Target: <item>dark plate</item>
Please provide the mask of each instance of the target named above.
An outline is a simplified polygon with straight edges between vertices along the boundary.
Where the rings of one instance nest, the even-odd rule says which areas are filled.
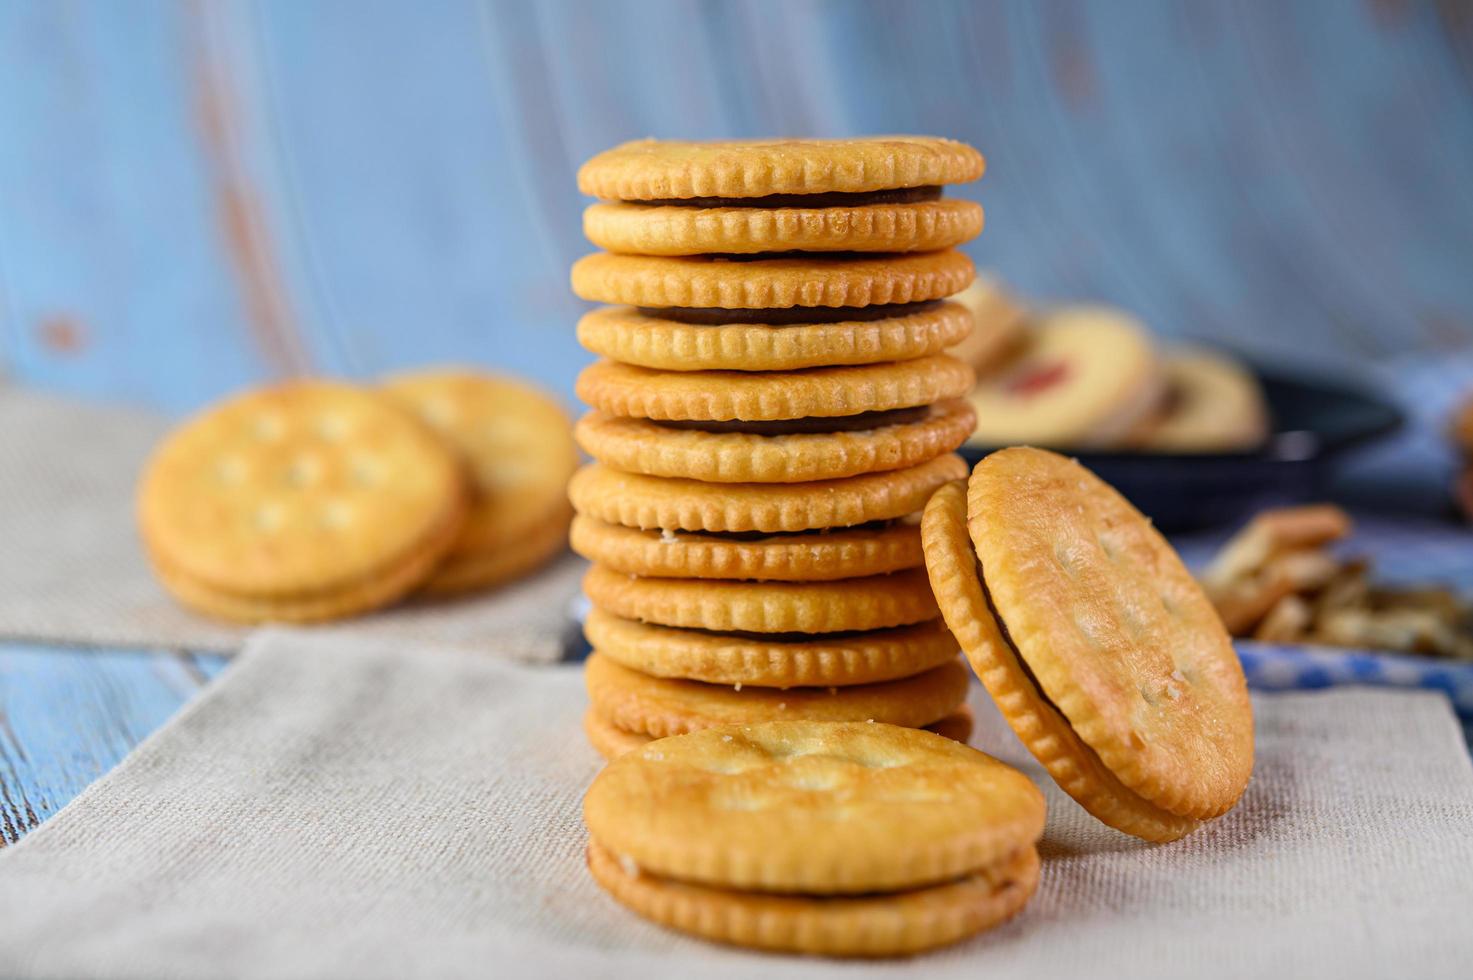
[[[1238,522],[1263,507],[1321,498],[1338,462],[1350,451],[1396,431],[1404,422],[1401,412],[1385,400],[1362,389],[1326,378],[1257,370],[1274,423],[1274,434],[1262,450],[1247,453],[1161,454],[1118,452],[1071,452],[1080,462],[1117,488],[1164,531],[1175,532]],[[993,450],[966,446],[961,453],[973,464]]]

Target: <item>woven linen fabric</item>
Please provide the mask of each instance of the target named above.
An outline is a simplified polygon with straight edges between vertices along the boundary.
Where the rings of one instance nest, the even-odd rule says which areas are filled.
[[[94,646],[165,648],[234,653],[250,630],[196,615],[176,603],[151,575],[137,534],[134,516],[134,486],[148,453],[170,426],[166,420],[147,413],[86,404],[0,385],[0,639],[47,641]],[[482,595],[442,601],[412,602],[368,616],[315,627],[319,631],[395,638],[401,641],[484,651],[513,659],[550,662],[561,655],[568,626],[566,611],[586,564],[570,555],[528,579]]]
[[[420,657],[395,645],[279,630],[263,633],[200,697],[106,777],[0,857],[0,974],[9,977],[500,977],[570,975],[594,978],[910,975],[921,977],[1294,977],[1465,976],[1473,949],[1467,918],[1473,896],[1473,773],[1445,699],[1431,693],[1353,689],[1257,697],[1258,764],[1241,806],[1182,842],[1155,847],[1100,826],[1053,787],[975,690],[981,725],[975,743],[1024,768],[1045,788],[1050,806],[1039,891],[1021,917],[991,933],[916,960],[858,964],[751,953],[708,944],[650,925],[608,899],[585,873],[579,798],[600,765],[579,731],[585,700],[577,667],[526,667],[453,651]]]

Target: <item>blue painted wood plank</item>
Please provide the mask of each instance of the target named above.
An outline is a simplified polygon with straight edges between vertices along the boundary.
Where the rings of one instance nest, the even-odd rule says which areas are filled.
[[[0,844],[12,842],[62,806],[121,759],[135,745],[162,724],[224,666],[223,658],[180,654],[68,649],[3,643],[0,647]]]
[[[0,5],[0,254],[10,369],[23,378],[68,392],[123,398],[175,408],[187,407],[269,372],[270,366],[243,317],[219,220],[217,189],[209,162],[200,150],[186,35],[177,8],[163,3],[73,6],[39,2]]]
[[[364,376],[428,361],[468,360],[525,374],[567,395],[585,355],[574,343],[566,267],[583,250],[573,173],[581,159],[627,137],[942,132],[980,145],[992,161],[986,180],[960,193],[985,200],[989,226],[972,253],[1034,295],[1097,297],[1131,306],[1163,332],[1217,339],[1282,358],[1357,361],[1403,350],[1473,343],[1473,30],[1439,6],[1307,0],[1290,5],[935,0],[931,3],[647,0],[643,2],[436,0],[430,3],[227,0],[209,4],[63,5],[19,2],[0,9],[0,143],[0,358],[20,377],[57,388],[187,409],[242,382],[305,368]]]

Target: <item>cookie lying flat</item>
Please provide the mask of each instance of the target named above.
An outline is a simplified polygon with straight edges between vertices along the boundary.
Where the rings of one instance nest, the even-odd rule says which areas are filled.
[[[1039,861],[1036,850],[1028,850],[1002,868],[944,883],[896,893],[849,897],[814,897],[738,891],[691,884],[629,869],[596,842],[589,845],[586,862],[594,879],[620,903],[659,924],[717,942],[772,951],[841,957],[885,957],[909,955],[949,945],[999,925],[1020,912],[1038,885]]]
[[[646,746],[655,739],[646,734],[624,731],[607,722],[596,712],[591,709],[584,713],[582,724],[584,733],[590,744],[606,761]],[[964,744],[969,740],[974,724],[971,708],[964,704],[955,711],[938,721],[921,729]]]
[[[934,355],[907,361],[855,366],[817,368],[793,372],[667,372],[601,360],[582,370],[577,382],[577,394],[590,406],[611,415],[669,421],[778,421],[843,417],[920,406],[965,395],[975,380],[971,368],[947,355]]]
[[[1105,307],[1066,307],[1043,314],[1034,323],[1020,352],[979,384],[970,397],[979,417],[972,443],[979,446],[1038,445],[1066,448],[1111,447],[1137,437],[1159,406],[1164,392],[1163,375],[1147,330],[1132,318]]]
[[[624,203],[598,203],[585,210],[583,221],[584,234],[594,245],[612,252],[667,256],[801,251],[898,253],[947,249],[967,242],[982,232],[983,214],[981,206],[971,201],[937,199],[884,203],[805,207],[710,207]]]
[[[594,564],[583,580],[584,591],[595,606],[625,618],[669,626],[706,630],[769,633],[819,633],[890,628],[934,619],[938,614],[924,571],[915,569],[882,575],[817,582],[755,582],[635,577]]]
[[[641,623],[594,607],[584,621],[584,634],[593,649],[626,667],[654,677],[695,680],[715,684],[781,688],[843,686],[881,682],[914,675],[954,659],[958,645],[939,619],[892,629],[793,638],[684,629]]]
[[[573,522],[569,540],[575,552],[616,572],[649,577],[778,581],[823,581],[882,574],[924,565],[918,523],[906,520],[830,531],[752,537],[644,530],[611,524],[580,514]]]
[[[596,253],[578,260],[571,269],[572,290],[582,299],[604,303],[651,307],[758,309],[801,307],[862,307],[880,304],[904,304],[945,298],[967,287],[974,275],[972,261],[959,251],[950,250],[877,257],[756,258],[738,261],[714,256],[666,257]]]
[[[814,894],[848,894],[909,888],[942,882],[1010,860],[1033,846],[1042,832],[1046,807],[1041,793],[1022,773],[980,752],[931,734],[878,723],[823,724],[796,720],[723,727],[653,744],[604,768],[584,796],[583,816],[592,837],[612,852],[635,863],[640,870],[720,887]]]
[[[549,396],[521,382],[464,369],[443,369],[396,376],[386,380],[384,388],[443,436],[466,460],[473,478],[473,502],[466,525],[445,563],[424,586],[427,592],[450,593],[490,586],[527,572],[562,550],[570,515],[564,501],[566,484],[579,463],[567,415]]]
[[[1064,790],[1099,820],[1121,831],[1148,840],[1162,842],[1177,839],[1196,829],[1200,822],[1162,810],[1122,785],[1038,688],[995,617],[977,573],[975,552],[967,530],[966,485],[960,480],[938,490],[925,511],[923,526],[928,568],[935,595],[954,636],[995,703],[1023,743]]]
[[[1252,717],[1243,672],[1216,611],[1165,539],[1115,491],[1077,463],[1041,449],[1018,448],[996,452],[979,463],[968,484],[967,524],[988,610],[957,576],[955,490],[939,500],[922,534],[951,543],[951,551],[928,548],[927,560],[948,623],[964,633],[990,610],[999,634],[1031,675],[1039,700],[1045,699],[1118,782],[1154,808],[1188,820],[1210,819],[1233,807],[1245,789],[1254,763]]]
[[[723,321],[694,323],[648,314],[627,306],[599,308],[581,317],[577,327],[579,344],[594,353],[627,364],[672,371],[788,371],[813,367],[901,361],[939,353],[967,337],[972,322],[964,305],[943,301],[886,309],[893,314],[882,319],[772,324]]]
[[[970,434],[976,419],[967,402],[957,399],[916,409],[914,419],[852,431],[766,435],[737,432],[712,432],[694,428],[676,429],[652,420],[611,416],[595,410],[578,421],[575,431],[577,441],[591,457],[625,472],[717,482],[787,483],[840,478],[914,466],[957,449]]]
[[[835,480],[793,484],[721,484],[627,473],[596,463],[581,468],[570,481],[568,493],[576,511],[608,523],[640,528],[717,532],[787,532],[846,527],[898,518],[919,511],[936,487],[966,474],[966,463],[956,454],[947,454],[914,467]]]
[[[386,604],[418,585],[453,545],[465,521],[468,493],[460,461],[418,420],[385,397],[335,382],[298,382],[246,393],[219,405],[174,431],[151,456],[138,490],[138,519],[147,550],[166,585],[185,603],[208,614],[244,621],[310,621],[347,615]]]
[[[874,136],[848,139],[795,139],[698,142],[643,140],[631,141],[597,155],[580,166],[577,179],[580,192],[607,200],[643,201],[705,197],[750,198],[779,194],[858,193],[965,182],[981,178],[986,163],[981,154],[966,144],[942,138],[919,136]]]
[[[801,687],[785,689],[707,684],[695,681],[651,677],[625,667],[597,652],[585,662],[585,681],[593,709],[606,721],[622,730],[662,737],[696,731],[718,725],[777,720],[879,722],[915,728],[934,723],[955,711],[965,700],[968,683],[968,671],[955,659],[916,675],[885,682],[845,687]]]

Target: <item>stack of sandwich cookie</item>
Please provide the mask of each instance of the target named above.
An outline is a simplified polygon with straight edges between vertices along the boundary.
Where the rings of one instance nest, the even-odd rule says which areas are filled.
[[[712,940],[763,949],[841,956],[898,956],[952,943],[1003,922],[1023,908],[1036,886],[1039,864],[1036,845],[1046,819],[1043,797],[1024,775],[982,753],[933,734],[877,723],[771,722],[721,727],[650,743],[613,761],[594,781],[584,799],[584,818],[591,836],[587,858],[592,875],[616,900],[656,922]]]
[[[953,248],[981,230],[980,207],[942,197],[942,185],[979,178],[983,159],[969,147],[942,139],[902,137],[856,140],[693,144],[649,141],[627,144],[589,160],[579,173],[580,189],[601,199],[585,215],[585,232],[605,250],[575,264],[571,279],[578,296],[611,305],[590,312],[579,324],[579,341],[602,358],[579,376],[578,393],[593,409],[575,428],[579,444],[595,459],[570,484],[573,548],[596,563],[584,583],[594,609],[588,623],[589,736],[606,755],[649,739],[734,721],[779,718],[890,722],[964,732],[965,679],[925,578],[917,515],[935,488],[966,473],[954,451],[974,429],[974,414],[964,397],[974,381],[971,367],[943,352],[969,334],[973,317],[963,305],[945,300],[972,281],[972,263]]]

